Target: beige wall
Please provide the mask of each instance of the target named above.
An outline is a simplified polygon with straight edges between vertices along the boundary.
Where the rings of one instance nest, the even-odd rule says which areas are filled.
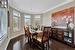
[[[51,16],[50,12],[48,12],[42,15],[43,16],[42,20],[43,18],[42,22],[42,26],[51,26]]]
[[[43,25],[47,25],[51,26],[51,17],[52,13],[63,10],[64,9],[75,6],[75,1],[72,2],[67,4],[66,4],[62,6],[56,8],[50,11],[48,11],[48,12],[43,14]],[[50,23],[50,24],[49,25],[49,23]]]
[[[72,2],[67,4],[66,4],[62,6],[56,8],[48,12],[43,14],[42,17],[43,15],[43,24],[41,25],[47,26],[51,26],[51,17],[52,13],[63,10],[64,9],[66,9],[70,7],[75,7],[75,1]],[[74,35],[74,45],[75,43],[75,33]]]

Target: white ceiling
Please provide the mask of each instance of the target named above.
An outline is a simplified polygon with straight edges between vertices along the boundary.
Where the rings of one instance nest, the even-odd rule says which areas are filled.
[[[35,14],[39,14],[44,13],[53,9],[59,6],[61,6],[74,0],[9,0],[9,2],[8,2],[10,6],[16,9],[17,9],[22,12],[26,13]]]

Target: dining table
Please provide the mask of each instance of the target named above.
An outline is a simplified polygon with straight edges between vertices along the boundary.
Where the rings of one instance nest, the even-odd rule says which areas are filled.
[[[32,37],[33,36],[38,35],[38,36],[42,34],[44,32],[40,30],[36,30],[38,31],[30,31],[31,35],[31,39]]]

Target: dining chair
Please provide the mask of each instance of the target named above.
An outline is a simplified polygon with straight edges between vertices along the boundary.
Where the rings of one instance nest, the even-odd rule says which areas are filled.
[[[48,27],[47,30],[49,34],[50,39],[52,36],[52,28],[50,27]]]
[[[50,29],[52,30],[52,38],[57,38],[57,33],[58,29],[54,28]]]
[[[29,27],[24,27],[25,35],[26,36],[28,37],[28,43],[32,42],[31,41],[31,34],[29,30]]]
[[[27,36],[27,29],[24,25],[24,28],[25,36]]]
[[[46,27],[45,29],[44,27],[43,33],[42,31],[41,36],[38,36],[39,32],[36,37],[33,37],[33,41],[35,44],[36,45],[42,48],[42,50],[46,50],[44,49],[49,50],[49,34]]]

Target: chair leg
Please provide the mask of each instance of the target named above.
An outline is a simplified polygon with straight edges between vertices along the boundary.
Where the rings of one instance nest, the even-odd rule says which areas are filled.
[[[42,44],[42,50],[44,50],[44,44]]]
[[[31,40],[30,36],[28,41],[30,42],[28,42],[30,45],[31,47],[32,40],[31,42],[32,38]]]
[[[30,38],[28,36],[28,44],[30,42]]]
[[[46,45],[45,49],[46,47],[46,50],[49,50],[49,42],[47,42]]]
[[[48,45],[47,49],[49,50],[49,40],[48,42],[47,46]]]
[[[29,43],[29,38],[27,36],[28,41],[27,39],[28,43]]]
[[[47,42],[46,44],[46,50],[47,50]]]
[[[32,42],[31,41],[31,38],[29,36],[28,38],[28,43]]]

